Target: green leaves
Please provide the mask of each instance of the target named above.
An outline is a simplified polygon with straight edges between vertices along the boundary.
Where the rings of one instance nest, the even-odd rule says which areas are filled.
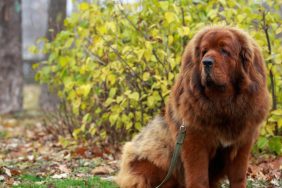
[[[282,138],[278,136],[274,136],[270,138],[269,141],[269,147],[270,151],[271,151],[277,154],[278,155],[282,154]]]
[[[282,138],[278,136],[270,136],[266,137],[262,136],[257,140],[256,146],[258,149],[274,153],[278,155],[281,155],[282,153]]]

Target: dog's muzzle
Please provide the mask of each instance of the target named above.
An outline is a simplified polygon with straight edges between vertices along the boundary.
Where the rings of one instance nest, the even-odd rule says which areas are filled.
[[[204,69],[206,73],[210,73],[210,71],[214,63],[214,59],[209,57],[205,58],[202,60],[203,66],[204,64]]]

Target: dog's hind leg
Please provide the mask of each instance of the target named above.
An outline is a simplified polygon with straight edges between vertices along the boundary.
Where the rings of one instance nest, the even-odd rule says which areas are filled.
[[[165,176],[166,172],[149,161],[147,160],[137,160],[139,161],[134,161],[130,164],[130,168],[129,171],[131,172],[126,173],[121,171],[119,175],[118,176],[118,182],[121,187],[122,188],[154,188],[159,185]],[[177,183],[178,182],[172,177],[161,187],[164,188],[178,188]]]

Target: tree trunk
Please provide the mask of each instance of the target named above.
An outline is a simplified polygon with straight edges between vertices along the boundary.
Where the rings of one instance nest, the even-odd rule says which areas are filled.
[[[49,0],[48,13],[48,31],[46,32],[46,36],[50,42],[51,41],[53,40],[57,33],[61,31],[63,27],[63,23],[66,16],[66,0]],[[50,92],[47,85],[42,85],[41,90],[40,99],[39,103],[41,108],[46,111],[52,111],[56,110],[57,106],[58,106],[59,100],[56,94],[56,91]]]
[[[21,55],[21,0],[0,0],[0,114],[10,113],[22,110],[23,93],[22,95],[23,85],[23,67]]]
[[[51,32],[47,31],[46,35],[49,40],[53,40],[57,33],[60,32],[63,28],[64,19],[66,18],[66,0],[49,0],[48,13],[48,28],[54,30]]]

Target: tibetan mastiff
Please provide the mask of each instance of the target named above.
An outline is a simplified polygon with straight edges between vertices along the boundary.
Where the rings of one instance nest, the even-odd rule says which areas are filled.
[[[131,141],[124,145],[121,163],[121,168],[116,179],[121,188],[154,188],[162,182],[167,173],[174,148],[179,128],[183,124],[186,128],[186,133],[177,164],[174,168],[173,175],[161,188],[212,188],[219,187],[221,178],[227,177],[232,188],[246,188],[246,174],[250,150],[258,134],[258,128],[266,117],[269,109],[269,95],[266,83],[266,71],[262,54],[258,46],[250,36],[241,30],[230,27],[209,27],[203,29],[194,36],[185,49],[182,58],[180,73],[173,87],[163,116],[158,116]]]

